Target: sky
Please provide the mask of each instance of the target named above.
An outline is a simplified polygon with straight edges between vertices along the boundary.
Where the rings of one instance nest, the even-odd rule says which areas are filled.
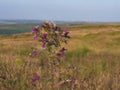
[[[120,0],[0,0],[0,19],[12,19],[17,20],[15,19],[25,20],[23,19],[27,20],[31,19],[38,20],[52,20],[69,21],[85,21],[94,22],[98,21],[103,22],[120,22]]]

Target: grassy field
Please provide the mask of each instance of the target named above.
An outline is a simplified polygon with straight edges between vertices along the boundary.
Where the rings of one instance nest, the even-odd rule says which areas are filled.
[[[63,61],[61,65],[63,73],[64,73],[67,77],[68,73],[77,78],[78,80],[77,85],[76,83],[76,88],[72,90],[120,90],[120,24],[85,24],[87,25],[75,26],[67,26],[67,27],[70,32],[71,38],[68,43],[68,44],[64,46],[68,49],[65,60]],[[71,90],[69,87],[70,85],[69,83],[65,83],[64,85],[60,87],[56,87],[56,83],[50,83],[44,80],[40,74],[45,73],[45,78],[50,75],[47,72],[47,66],[42,70],[40,65],[40,61],[46,57],[45,55],[41,55],[41,57],[37,58],[30,57],[29,54],[31,51],[31,47],[35,47],[40,48],[39,44],[40,43],[32,39],[32,36],[30,32],[22,34],[4,35],[0,35],[0,90]],[[40,76],[40,80],[39,80],[33,85],[30,84],[30,80],[32,76],[35,72],[36,73]],[[67,67],[75,67],[68,70],[64,68],[69,68]],[[58,77],[62,77],[65,78],[62,74]],[[10,28],[5,27],[8,29]]]

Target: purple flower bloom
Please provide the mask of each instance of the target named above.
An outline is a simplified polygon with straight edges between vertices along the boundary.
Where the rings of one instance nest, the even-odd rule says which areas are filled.
[[[38,37],[36,33],[33,37],[33,39],[36,39]]]
[[[56,53],[56,56],[59,57],[63,54],[60,53]]]
[[[61,50],[60,48],[60,52],[63,53],[68,49],[65,49],[64,46]]]
[[[34,51],[33,54],[33,56],[37,57],[38,56],[38,52],[36,51]]]
[[[39,75],[35,73],[34,75],[33,73],[32,79],[30,81],[31,84],[33,84],[40,79],[40,76]]]
[[[43,33],[42,36],[44,38],[46,38],[48,34],[47,33]]]
[[[35,26],[37,27],[33,27],[32,30],[33,32],[37,32],[39,28],[39,26]]]
[[[42,48],[45,48],[45,43],[43,43],[42,46]]]
[[[34,74],[32,80],[35,81],[40,80],[38,79],[41,77],[36,74]]]

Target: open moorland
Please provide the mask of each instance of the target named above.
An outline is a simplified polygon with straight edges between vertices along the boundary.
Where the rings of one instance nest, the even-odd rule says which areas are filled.
[[[39,42],[33,39],[31,32],[27,32],[25,33],[5,35],[1,34],[0,37],[0,90],[120,90],[120,24],[118,23],[98,23],[94,24],[90,24],[72,25],[60,26],[63,27],[61,28],[66,27],[70,33],[71,38],[68,40],[68,44],[63,45],[67,48],[66,56],[61,65],[61,70],[63,71],[61,75],[58,75],[58,77],[67,78],[71,75],[78,79],[77,80],[77,81],[74,88],[70,88],[71,83],[65,83],[62,85],[58,87],[56,86],[58,81],[53,81],[57,83],[52,83],[50,82],[54,82],[50,79],[45,80],[45,78],[49,77],[47,69],[47,65],[45,68],[41,68],[41,63],[39,62],[47,57],[45,53],[40,55],[39,58],[35,57],[30,57],[29,54],[31,51],[31,47],[41,48]],[[17,25],[12,25],[11,27],[12,29],[4,25],[0,26],[0,30],[2,30],[1,28],[6,28],[7,31],[12,32],[9,30],[12,30],[16,32],[19,27],[19,31],[24,30],[31,31],[31,27],[35,26],[33,25],[28,25],[28,27],[26,23],[26,25],[22,25],[18,27]],[[36,81],[35,84],[31,84],[30,81],[34,73],[36,73],[40,76],[39,80]],[[44,80],[42,77],[42,73],[44,73]],[[69,67],[71,67],[69,70],[65,68]]]

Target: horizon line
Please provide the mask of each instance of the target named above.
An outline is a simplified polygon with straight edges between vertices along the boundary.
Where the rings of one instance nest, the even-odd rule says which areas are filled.
[[[93,23],[95,22],[98,23],[96,22],[101,23],[108,23],[106,22],[110,23],[115,22],[116,23],[120,23],[120,21],[93,21],[79,20],[59,20],[55,19],[57,20],[44,19],[0,19],[0,21],[8,21],[6,20],[11,21],[23,21],[21,20],[26,21],[52,21],[65,22],[92,22],[90,23],[94,22]]]

